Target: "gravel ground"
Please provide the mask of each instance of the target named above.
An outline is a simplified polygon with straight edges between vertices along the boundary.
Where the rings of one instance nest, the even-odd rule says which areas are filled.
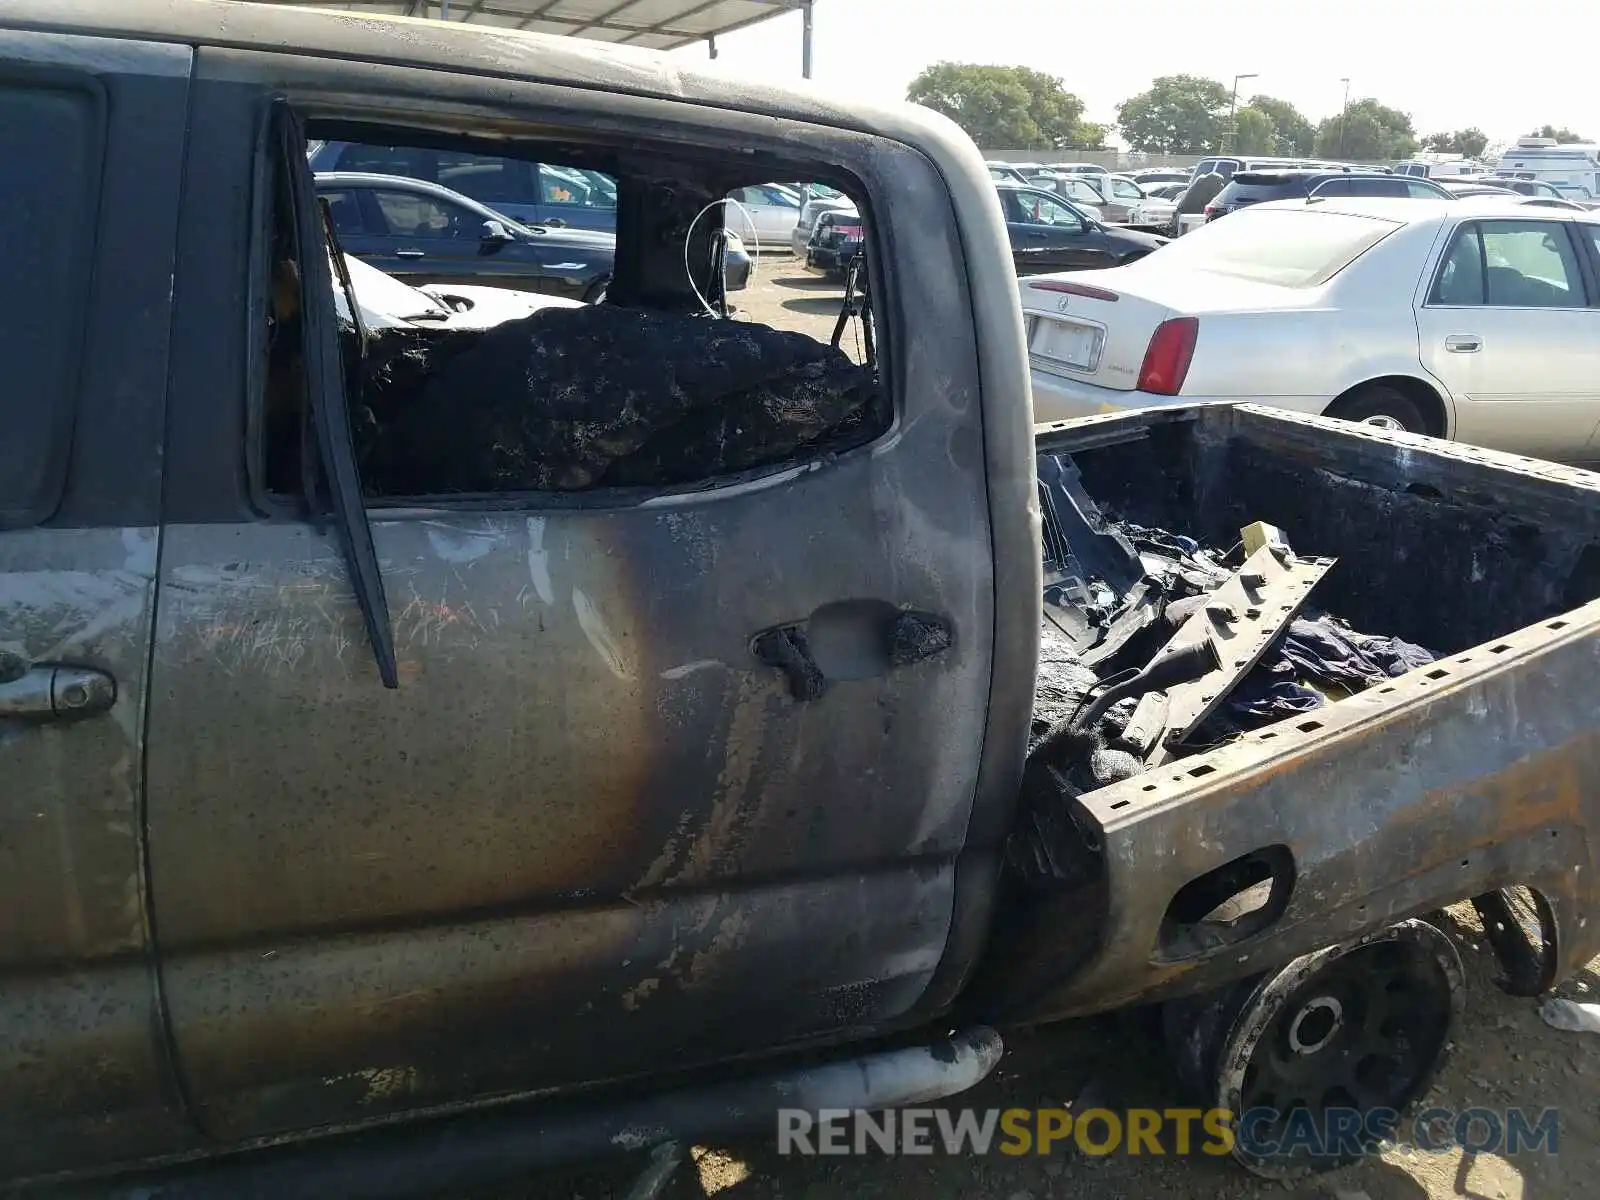
[[[1471,1107],[1559,1109],[1558,1153],[1480,1154],[1396,1150],[1338,1172],[1291,1184],[1255,1179],[1224,1157],[1088,1157],[1071,1148],[1048,1158],[946,1157],[779,1158],[770,1138],[694,1147],[693,1157],[663,1194],[669,1200],[870,1200],[1048,1200],[1161,1198],[1165,1200],[1430,1200],[1589,1200],[1600,1177],[1600,1130],[1592,1082],[1600,1068],[1600,1037],[1556,1031],[1540,1021],[1535,1001],[1508,998],[1494,986],[1494,961],[1471,910],[1463,905],[1438,920],[1460,947],[1468,980],[1465,1017],[1428,1103],[1458,1110]],[[1007,1036],[1007,1053],[989,1080],[950,1104],[976,1107],[1161,1108],[1183,1104],[1157,1048],[1127,1023],[1110,1017]],[[469,1200],[623,1200],[644,1160],[635,1158],[503,1185]],[[1600,999],[1600,959],[1560,990],[1574,999]]]
[[[671,1200],[873,1200],[914,1196],[922,1200],[1066,1200],[1086,1195],[1102,1200],[1161,1197],[1165,1200],[1440,1200],[1588,1200],[1600,1184],[1600,1114],[1590,1082],[1600,1070],[1600,1038],[1550,1029],[1539,1019],[1536,1001],[1508,998],[1494,986],[1495,966],[1473,913],[1463,905],[1439,920],[1460,947],[1469,982],[1465,1013],[1448,1060],[1427,1102],[1456,1110],[1472,1107],[1560,1110],[1558,1153],[1516,1155],[1396,1151],[1333,1174],[1291,1184],[1254,1179],[1227,1159],[1141,1156],[1087,1157],[1070,1148],[1052,1157],[780,1158],[768,1139],[700,1147],[664,1194]],[[989,1080],[951,1104],[981,1109],[1017,1107],[1170,1107],[1183,1103],[1156,1046],[1121,1020],[1103,1019],[1008,1036],[1008,1053]],[[763,260],[759,277],[734,301],[752,319],[829,340],[843,291],[782,257]],[[460,1200],[622,1200],[643,1161],[632,1159],[517,1181]],[[1600,959],[1560,990],[1574,999],[1600,1000]]]

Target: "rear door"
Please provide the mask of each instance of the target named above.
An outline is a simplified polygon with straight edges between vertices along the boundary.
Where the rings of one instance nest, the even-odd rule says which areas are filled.
[[[1581,458],[1590,443],[1600,409],[1600,310],[1576,225],[1561,220],[1520,219],[1464,222],[1451,237],[1428,284],[1417,316],[1422,364],[1449,389],[1456,402],[1458,438],[1492,447],[1560,459]]]
[[[0,289],[6,298],[0,328],[0,744],[0,1177],[76,1169],[187,1149],[193,1142],[171,1075],[147,912],[143,794],[150,653],[155,609],[172,278],[191,57],[188,47],[0,30]]]
[[[172,467],[151,706],[150,843],[170,1026],[199,1121],[221,1140],[375,1119],[420,1107],[657,1072],[803,1042],[897,1029],[952,994],[939,971],[966,882],[993,878],[980,861],[958,875],[990,720],[996,634],[1019,636],[1038,601],[1032,583],[1015,593],[1016,621],[999,617],[973,307],[945,186],[925,156],[886,139],[731,110],[509,80],[362,65],[360,82],[415,107],[416,139],[437,142],[453,119],[466,137],[492,112],[499,127],[583,138],[595,127],[628,131],[630,154],[694,154],[734,170],[756,153],[794,177],[843,176],[886,222],[867,222],[891,432],[833,455],[679,487],[374,497],[366,510],[394,645],[396,689],[385,687],[335,522],[304,515],[299,469],[272,469],[302,443],[293,419],[280,437],[261,377],[268,339],[250,317],[265,288],[270,200],[251,191],[266,94],[290,77],[318,104],[352,89],[348,64],[210,48],[199,55],[196,104],[219,122],[191,153],[185,199],[208,218],[185,226],[177,318],[205,351],[175,379]],[[1032,470],[1019,458],[1016,496],[997,510],[1021,527]],[[682,249],[668,246],[658,278],[682,268]],[[986,819],[986,852],[998,845],[1005,822]],[[994,753],[1019,754],[1021,726]],[[657,388],[666,368],[630,384]],[[802,645],[827,686],[803,669]],[[440,442],[457,431],[441,412]]]

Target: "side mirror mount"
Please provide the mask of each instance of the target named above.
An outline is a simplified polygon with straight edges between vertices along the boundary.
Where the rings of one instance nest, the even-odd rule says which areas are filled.
[[[516,238],[501,221],[491,219],[483,222],[481,240],[482,252],[488,254],[496,253],[507,245],[515,242]]]

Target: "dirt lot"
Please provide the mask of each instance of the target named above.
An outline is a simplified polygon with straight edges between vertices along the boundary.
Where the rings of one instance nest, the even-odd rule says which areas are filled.
[[[842,285],[808,272],[790,255],[770,255],[763,253],[756,275],[749,287],[731,295],[733,305],[750,319],[779,328],[807,333],[821,341],[830,340],[843,297]],[[857,326],[853,323],[840,346],[859,362],[860,356],[856,340]]]
[[[1337,1173],[1291,1184],[1256,1179],[1225,1158],[1089,1157],[1070,1148],[1049,1158],[961,1157],[779,1158],[770,1139],[695,1147],[694,1157],[664,1194],[672,1200],[886,1200],[909,1196],[924,1200],[1064,1200],[1088,1195],[1100,1200],[1277,1200],[1291,1197],[1303,1200],[1588,1200],[1600,1178],[1600,1117],[1592,1082],[1600,1068],[1600,1036],[1559,1032],[1541,1022],[1535,1001],[1510,999],[1494,987],[1494,962],[1469,908],[1439,918],[1461,950],[1469,984],[1464,1022],[1428,1104],[1449,1108],[1559,1109],[1558,1152],[1503,1156],[1397,1150]],[[1008,1036],[1008,1052],[991,1078],[952,1104],[976,1107],[1161,1108],[1183,1103],[1155,1046],[1120,1021],[1109,1019]],[[622,1200],[643,1160],[631,1160],[504,1185],[472,1200]],[[1589,1001],[1600,991],[1599,959],[1560,993]]]
[[[771,1138],[701,1147],[665,1194],[673,1200],[868,1200],[913,1197],[923,1200],[1060,1200],[1085,1195],[1104,1200],[1162,1197],[1166,1200],[1276,1200],[1290,1196],[1307,1200],[1585,1200],[1600,1187],[1600,1111],[1591,1084],[1600,1070],[1600,1037],[1555,1031],[1540,1021],[1536,1001],[1511,999],[1494,987],[1494,962],[1470,910],[1452,910],[1439,923],[1457,939],[1468,973],[1465,1019],[1429,1103],[1452,1109],[1557,1108],[1560,1114],[1558,1152],[1503,1156],[1393,1150],[1374,1160],[1318,1179],[1287,1184],[1254,1179],[1225,1158],[1088,1157],[1071,1148],[1050,1158],[966,1157],[807,1159],[777,1157]],[[986,1083],[952,1104],[976,1107],[1161,1108],[1183,1103],[1155,1046],[1121,1021],[1110,1019],[1009,1036],[1007,1056]],[[735,301],[752,319],[829,338],[842,291],[781,258],[762,262],[761,277]],[[625,1197],[643,1160],[632,1160],[507,1184],[472,1200],[610,1200]],[[1599,960],[1561,992],[1575,999],[1600,1000]]]

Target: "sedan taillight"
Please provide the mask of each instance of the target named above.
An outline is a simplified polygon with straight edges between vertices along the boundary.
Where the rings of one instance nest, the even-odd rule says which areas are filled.
[[[1158,395],[1174,396],[1180,393],[1191,364],[1198,333],[1198,318],[1190,316],[1167,319],[1158,327],[1150,339],[1137,381],[1138,390]]]

